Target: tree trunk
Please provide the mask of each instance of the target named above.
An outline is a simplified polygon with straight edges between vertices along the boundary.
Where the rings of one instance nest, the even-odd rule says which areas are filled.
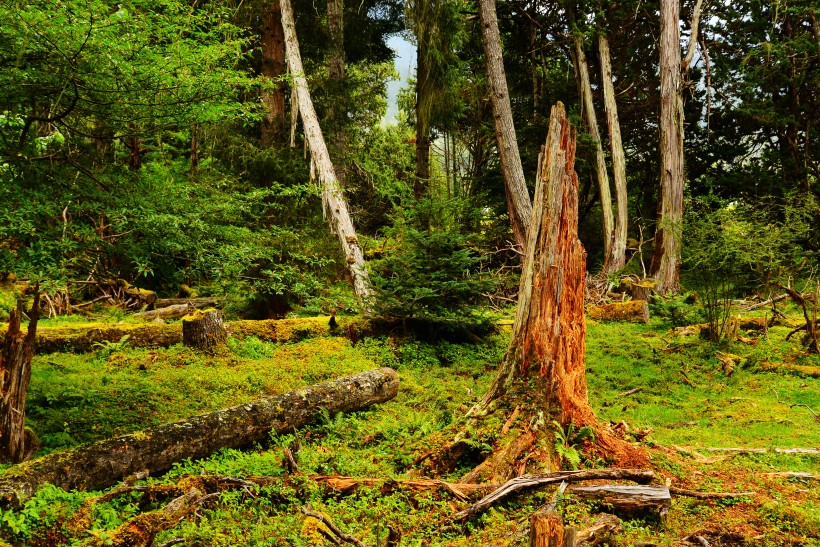
[[[332,133],[332,140],[336,156],[335,163],[339,180],[343,187],[346,176],[345,158],[346,154],[346,138],[344,122],[346,117],[339,105],[344,103],[345,54],[344,49],[344,0],[327,0],[327,18],[330,37],[330,49],[328,57],[328,74],[331,85],[331,91],[338,100],[331,101],[328,116]]]
[[[493,107],[495,130],[510,219],[516,242],[521,249],[525,248],[528,229],[532,212],[532,206],[524,177],[512,115],[503,59],[495,5],[495,0],[479,0],[478,4],[491,102]]]
[[[227,332],[224,326],[219,312],[215,310],[206,310],[202,311],[196,311],[192,314],[182,318],[182,338],[184,346],[202,350],[208,350],[225,344],[227,339]]]
[[[0,463],[18,463],[27,459],[36,447],[25,429],[26,402],[27,392],[31,375],[31,364],[35,346],[37,325],[39,317],[39,290],[35,290],[34,303],[28,315],[30,320],[26,333],[21,331],[21,321],[23,314],[23,300],[18,300],[17,309],[11,311],[8,329],[0,355]]]
[[[574,55],[579,82],[579,87],[586,124],[595,146],[596,175],[602,212],[602,228],[604,248],[604,271],[609,272],[613,271],[611,264],[615,262],[612,252],[612,242],[614,238],[614,226],[611,196],[605,158],[601,141],[593,100],[588,65],[581,36],[577,35],[574,38]]]
[[[658,207],[658,224],[655,237],[655,244],[650,273],[657,281],[656,290],[660,295],[679,290],[679,276],[681,249],[681,234],[683,215],[684,162],[683,157],[683,109],[681,93],[681,54],[679,20],[680,0],[661,0],[660,7],[661,30],[660,35],[660,91],[661,95],[659,128],[660,132],[660,193]]]
[[[67,490],[99,490],[114,485],[123,478],[143,470],[155,475],[170,469],[173,463],[187,459],[203,458],[222,448],[242,448],[267,440],[270,431],[283,434],[310,423],[322,414],[320,408],[331,414],[358,410],[392,399],[397,393],[399,381],[397,373],[390,368],[381,368],[191,418],[128,435],[102,441],[67,452],[51,454],[7,470],[0,478],[0,498],[17,504],[33,495],[37,488],[46,482]]]
[[[287,56],[297,94],[299,109],[312,157],[316,165],[321,183],[324,208],[332,231],[337,235],[342,248],[355,293],[364,307],[368,310],[371,291],[368,275],[365,266],[363,253],[348,211],[347,201],[339,184],[334,167],[331,161],[311,98],[301,59],[290,0],[281,0],[282,19]]]
[[[261,139],[264,146],[269,147],[277,143],[283,143],[285,139],[285,88],[281,80],[286,72],[284,35],[282,25],[280,0],[271,0],[269,7],[265,10],[263,18],[262,40],[262,57],[261,72],[266,81],[267,88],[262,90],[261,97],[262,102],[265,106],[265,111],[261,126]]]
[[[577,236],[578,180],[574,168],[575,141],[562,103],[552,108],[549,133],[537,183],[522,272],[512,338],[493,385],[467,416],[477,420],[496,410],[510,412],[493,454],[471,472],[463,482],[499,481],[524,472],[527,465],[552,467],[556,455],[541,449],[523,458],[554,420],[564,428],[570,424],[597,427],[596,419],[588,401],[585,371],[585,334],[584,303],[586,254]],[[596,428],[596,447],[619,462],[643,463],[645,456],[610,436],[601,428]]]
[[[418,39],[417,54],[416,87],[416,170],[414,185],[414,197],[419,200],[426,192],[429,184],[430,172],[429,164],[430,146],[430,121],[432,101],[433,101],[427,56],[427,47],[424,38]]]
[[[610,262],[605,265],[605,270],[612,272],[622,269],[625,265],[626,257],[628,218],[628,204],[625,154],[622,141],[612,74],[611,61],[608,39],[605,34],[601,34],[598,41],[601,66],[605,110],[609,135],[610,148],[615,188],[616,212],[614,224],[614,236],[609,254]]]

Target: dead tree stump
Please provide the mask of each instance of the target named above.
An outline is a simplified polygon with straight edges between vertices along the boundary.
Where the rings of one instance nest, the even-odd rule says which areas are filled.
[[[18,299],[16,310],[11,311],[8,329],[0,354],[0,462],[20,463],[29,457],[36,448],[33,435],[25,431],[25,420],[27,391],[31,376],[31,364],[34,352],[37,325],[40,313],[40,296],[39,287],[35,289],[34,303],[28,314],[30,320],[26,334],[21,330],[21,321],[23,314],[23,301]]]
[[[585,299],[586,253],[578,238],[578,177],[574,170],[575,138],[562,104],[558,103],[552,110],[546,146],[540,166],[520,283],[516,313],[511,341],[492,386],[467,416],[475,423],[472,431],[481,431],[495,447],[491,455],[463,478],[462,482],[501,482],[528,471],[537,472],[554,469],[561,459],[538,439],[550,435],[556,421],[562,429],[570,425],[595,427],[596,449],[621,465],[642,465],[647,458],[643,453],[616,439],[597,426],[597,421],[588,400],[585,365]],[[460,457],[458,446],[466,447],[467,430],[430,460],[436,472],[442,470]],[[496,412],[505,415],[502,429],[491,431],[481,424],[493,422],[484,418]]]
[[[208,350],[225,344],[227,339],[227,332],[225,328],[220,313],[216,310],[210,309],[201,311],[198,310],[182,319],[182,325],[183,345],[187,347],[192,347],[201,350]]]
[[[565,530],[561,516],[553,510],[536,512],[530,516],[530,547],[564,547],[565,543],[564,538],[565,534]]]

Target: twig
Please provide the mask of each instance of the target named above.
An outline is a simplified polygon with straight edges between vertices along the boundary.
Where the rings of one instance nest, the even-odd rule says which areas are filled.
[[[328,518],[323,514],[314,512],[305,507],[300,507],[300,511],[306,516],[314,518],[318,520],[322,523],[340,539],[348,543],[352,543],[358,547],[365,547],[364,543],[352,536],[343,532]]]
[[[637,387],[621,393],[618,395],[621,397],[632,395],[639,392],[643,390],[643,388],[641,387]]]

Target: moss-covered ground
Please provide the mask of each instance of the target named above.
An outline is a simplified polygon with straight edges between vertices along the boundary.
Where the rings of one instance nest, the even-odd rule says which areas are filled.
[[[326,545],[298,508],[309,504],[368,545],[384,545],[388,525],[403,532],[402,546],[508,545],[510,534],[553,495],[551,489],[515,497],[460,525],[448,524],[448,516],[465,505],[444,493],[381,492],[378,488],[362,488],[352,496],[330,495],[306,477],[317,473],[361,477],[406,478],[434,435],[457,421],[487,387],[504,352],[508,334],[502,331],[475,344],[425,343],[398,337],[365,338],[354,342],[342,337],[317,337],[278,345],[249,337],[217,355],[194,354],[179,345],[166,349],[131,349],[126,342],[101,345],[95,353],[37,355],[29,394],[28,423],[41,439],[45,453],[380,366],[394,366],[401,375],[400,393],[394,400],[367,411],[321,418],[320,423],[247,451],[225,450],[204,461],[182,462],[168,474],[148,481],[170,483],[187,473],[233,476],[284,476],[283,447],[297,447],[300,475],[251,492],[240,489],[228,491],[155,540],[157,545],[178,537],[183,545]],[[742,333],[742,340],[723,345],[673,334],[670,323],[655,318],[647,325],[589,322],[587,346],[589,396],[599,420],[628,426],[651,454],[653,469],[677,487],[713,491],[755,491],[755,495],[721,502],[677,498],[664,521],[651,516],[627,520],[618,545],[676,545],[680,539],[698,533],[716,545],[820,545],[820,491],[817,484],[765,474],[800,470],[820,475],[820,456],[778,454],[730,455],[706,451],[712,447],[820,447],[820,425],[810,409],[820,413],[820,379],[786,369],[764,370],[771,362],[818,368],[820,357],[805,355],[797,337],[783,341],[790,328],[774,326],[767,334]],[[140,512],[163,506],[169,499],[146,500],[136,492],[96,506],[81,529],[70,518],[92,493],[66,493],[48,486],[21,509],[4,509],[0,514],[0,538],[13,545],[72,545],[108,537],[113,529]],[[558,504],[567,521],[583,525],[598,508],[566,498]],[[716,356],[718,352],[740,357],[730,374]]]

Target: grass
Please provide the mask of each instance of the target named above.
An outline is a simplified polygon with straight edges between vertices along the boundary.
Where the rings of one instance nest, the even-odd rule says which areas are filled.
[[[42,437],[45,451],[53,451],[380,366],[395,367],[402,378],[397,398],[368,411],[332,416],[293,434],[272,438],[268,444],[249,451],[224,450],[205,460],[179,463],[171,472],[148,482],[172,483],[184,474],[262,475],[283,477],[280,482],[260,489],[253,498],[240,490],[223,493],[218,502],[156,538],[156,544],[181,537],[186,545],[324,545],[315,527],[298,512],[306,503],[329,516],[340,528],[370,544],[384,544],[388,524],[403,531],[402,546],[465,546],[508,543],[503,539],[551,496],[550,490],[512,498],[463,525],[445,524],[457,503],[446,494],[383,493],[377,488],[366,488],[349,497],[329,495],[305,476],[320,474],[406,478],[412,462],[428,448],[431,437],[446,430],[485,392],[507,345],[503,332],[478,344],[426,343],[388,338],[368,338],[354,344],[343,338],[315,338],[279,345],[248,338],[216,356],[196,355],[181,347],[157,350],[105,346],[88,355],[58,354],[36,357],[29,398],[29,425]],[[589,396],[600,421],[627,422],[631,430],[652,428],[645,442],[655,470],[677,486],[702,490],[758,492],[754,497],[719,503],[676,498],[666,521],[650,518],[627,521],[619,544],[630,545],[644,540],[667,546],[699,530],[741,535],[753,545],[820,545],[820,490],[801,482],[764,475],[775,470],[820,473],[820,458],[769,453],[738,456],[707,453],[704,447],[820,447],[820,426],[806,408],[789,406],[798,402],[820,411],[820,380],[789,371],[763,372],[759,364],[770,360],[820,367],[818,357],[803,355],[798,341],[784,342],[788,328],[773,328],[766,339],[727,346],[673,335],[667,322],[655,320],[647,325],[589,322],[587,343]],[[113,529],[141,511],[159,507],[168,500],[145,501],[134,493],[97,506],[86,532],[68,532],[70,517],[91,493],[67,493],[46,487],[21,510],[0,511],[0,536],[17,545],[66,545],[96,538],[103,542]],[[565,498],[559,506],[567,521],[583,524],[595,508]],[[301,476],[285,477],[281,449],[297,446]],[[714,355],[720,350],[745,358],[728,376]],[[732,544],[730,535],[724,535],[712,544]],[[625,397],[620,393],[639,386],[642,391]]]

